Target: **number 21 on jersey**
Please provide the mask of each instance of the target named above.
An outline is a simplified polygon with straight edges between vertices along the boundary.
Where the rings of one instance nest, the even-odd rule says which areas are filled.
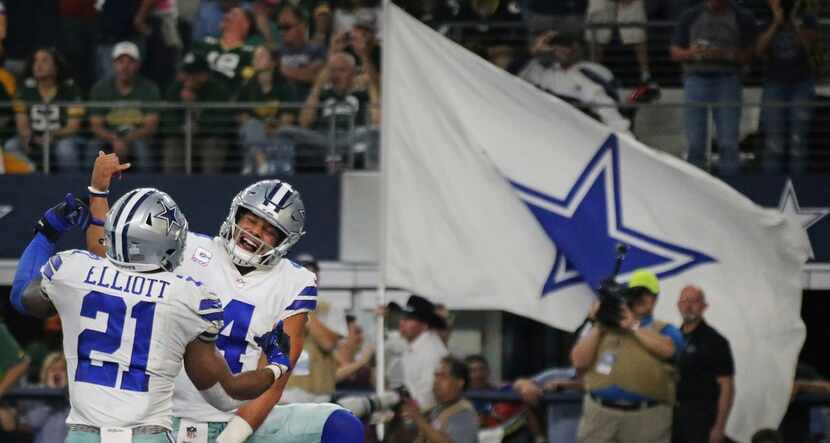
[[[80,316],[94,320],[100,312],[107,314],[107,324],[105,332],[88,329],[83,330],[78,337],[78,364],[75,374],[75,381],[85,382],[115,388],[118,374],[118,363],[97,361],[98,365],[94,365],[91,356],[92,351],[107,354],[115,354],[121,346],[123,333],[132,334],[132,346],[129,370],[122,372],[120,389],[139,392],[148,392],[149,376],[146,372],[156,304],[148,301],[141,301],[133,305],[129,316],[135,320],[135,330],[131,331],[124,331],[127,306],[123,298],[95,291],[91,291],[85,296],[82,302]]]

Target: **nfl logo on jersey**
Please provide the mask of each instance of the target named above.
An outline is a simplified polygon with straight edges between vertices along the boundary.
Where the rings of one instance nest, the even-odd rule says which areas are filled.
[[[186,438],[191,439],[195,439],[197,436],[197,428],[194,426],[188,426],[186,429]]]
[[[192,256],[192,260],[202,266],[207,266],[212,258],[212,253],[200,247],[197,247]]]

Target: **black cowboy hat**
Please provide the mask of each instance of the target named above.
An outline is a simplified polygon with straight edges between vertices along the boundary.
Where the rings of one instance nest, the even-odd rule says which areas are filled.
[[[408,298],[405,308],[394,302],[388,303],[388,308],[394,312],[399,312],[403,315],[410,318],[416,319],[425,323],[430,327],[436,329],[445,329],[447,326],[446,320],[437,314],[436,309],[434,304],[425,298],[417,295],[413,295]]]

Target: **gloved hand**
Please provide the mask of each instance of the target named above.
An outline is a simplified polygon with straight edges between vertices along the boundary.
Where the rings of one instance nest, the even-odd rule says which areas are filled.
[[[283,373],[287,372],[291,366],[289,358],[290,350],[290,337],[283,332],[283,324],[280,320],[272,330],[260,337],[255,337],[254,340],[262,349],[262,351],[270,365],[274,365],[279,367]]]
[[[56,243],[62,234],[74,226],[79,226],[85,230],[88,226],[90,222],[90,213],[86,204],[70,193],[65,196],[63,201],[57,205],[47,210],[44,214],[38,221],[35,227],[35,231],[41,233],[52,243]]]

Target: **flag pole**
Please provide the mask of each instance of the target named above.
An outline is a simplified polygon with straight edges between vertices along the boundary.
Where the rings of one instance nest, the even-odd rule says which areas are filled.
[[[390,0],[382,0],[382,40],[381,44],[382,56],[380,71],[381,81],[381,107],[380,156],[380,162],[379,203],[378,207],[379,223],[377,290],[378,307],[383,307],[385,314],[386,296],[387,229],[386,211],[388,206],[387,202],[388,168],[388,152],[389,148],[385,143],[388,138],[388,116],[383,114],[388,110],[388,78],[386,66],[389,62],[388,51],[388,46],[390,31],[389,20],[391,12]],[[386,370],[385,353],[385,315],[377,315],[376,336],[376,392],[380,395],[385,389],[385,374]],[[378,423],[377,430],[379,439],[383,440],[385,431],[383,423]]]

